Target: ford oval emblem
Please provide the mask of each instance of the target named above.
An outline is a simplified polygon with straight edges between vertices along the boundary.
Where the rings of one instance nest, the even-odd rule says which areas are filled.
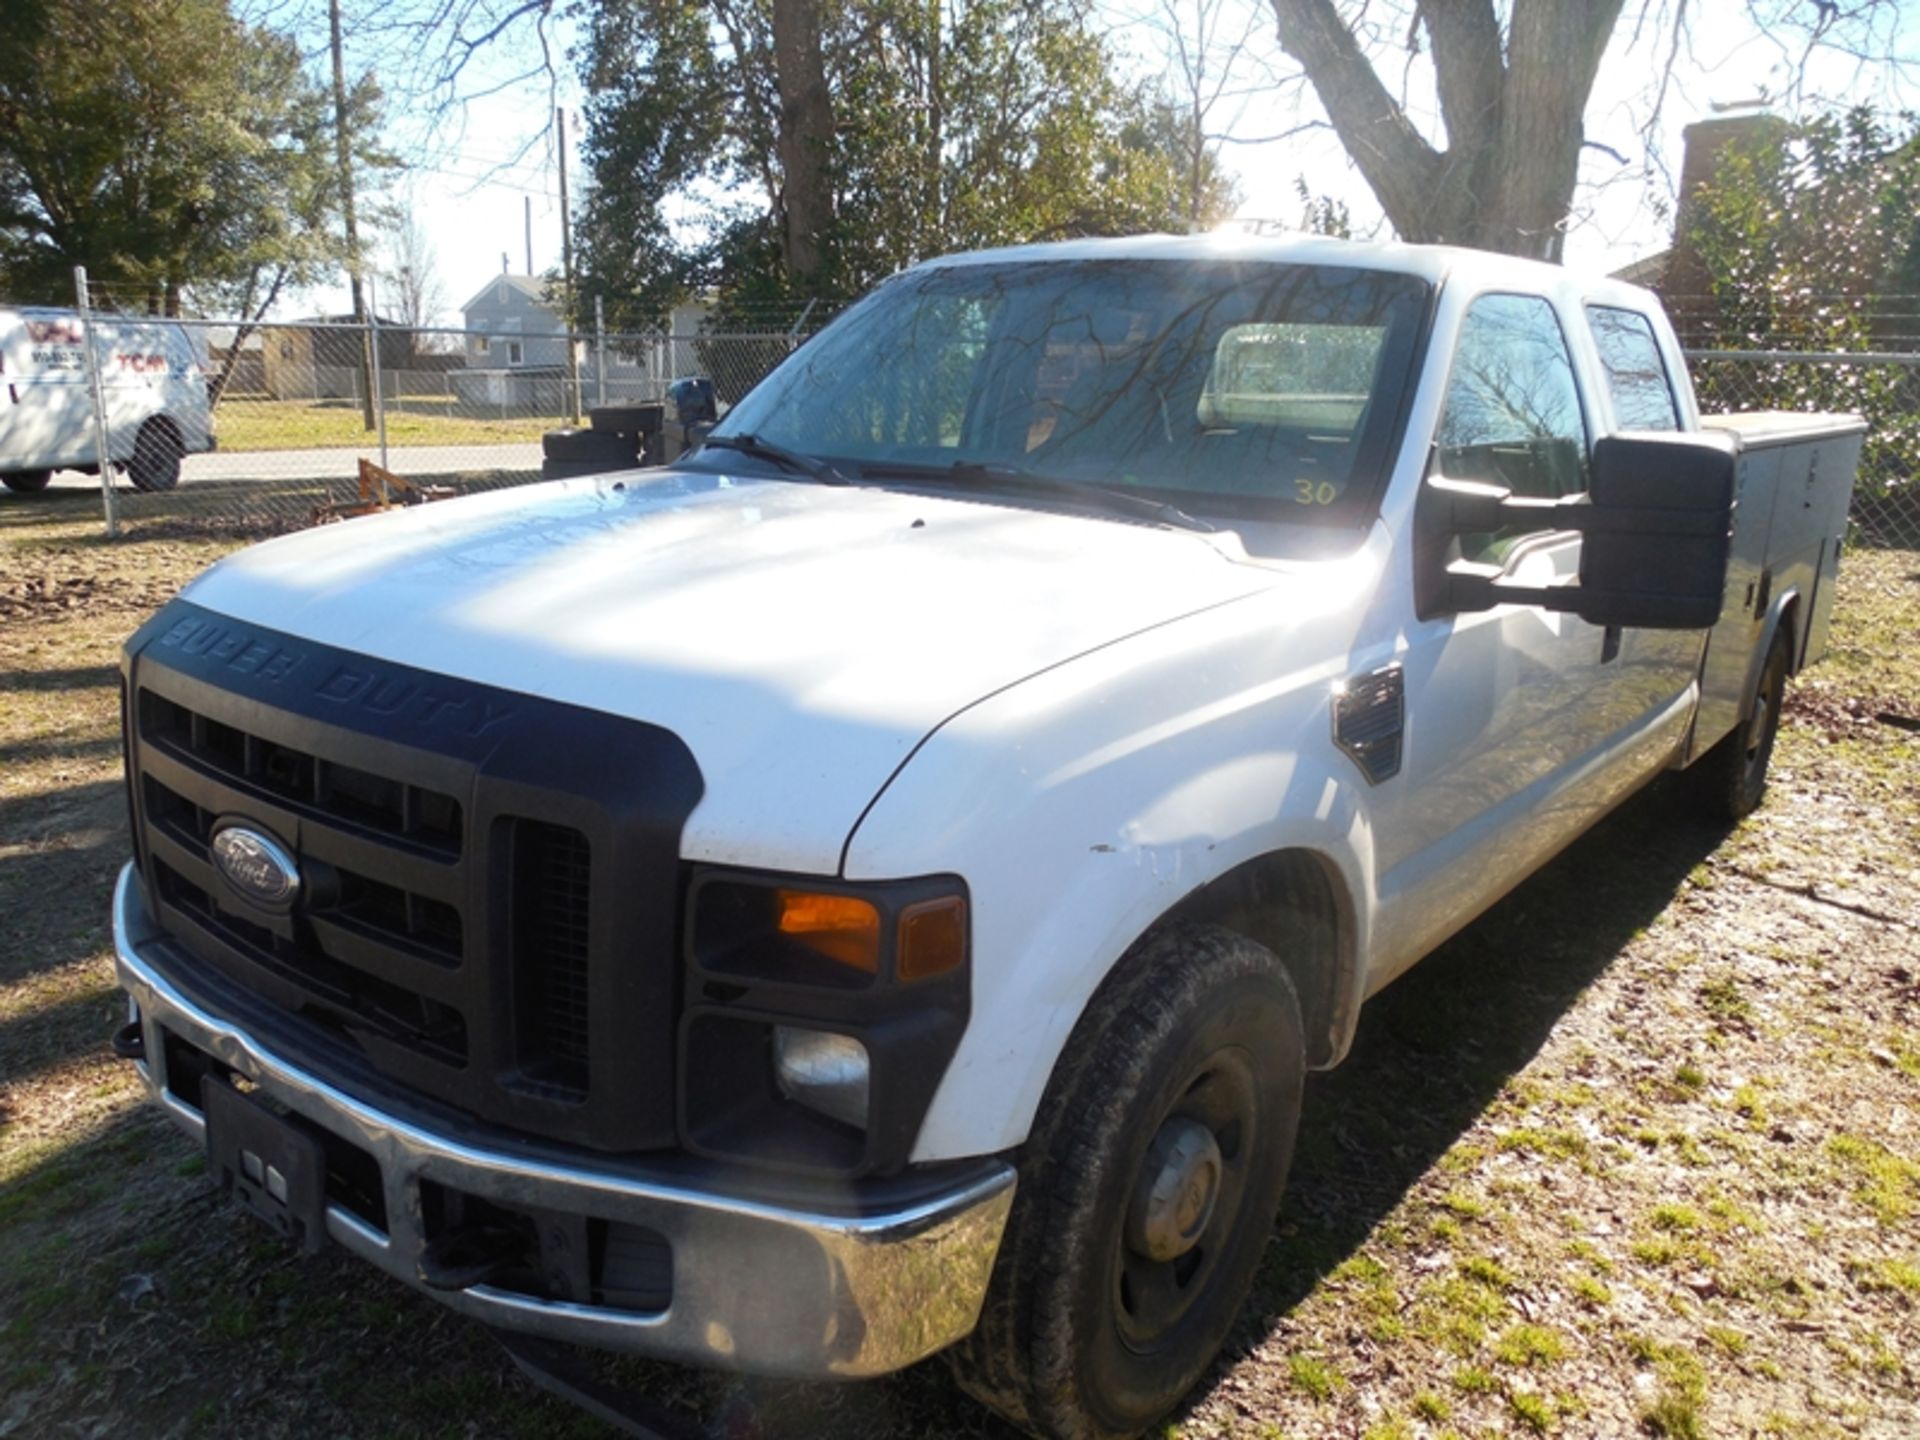
[[[264,910],[287,911],[297,898],[301,881],[295,860],[283,845],[262,831],[243,824],[228,824],[218,829],[210,841],[213,861],[229,887],[241,898]]]

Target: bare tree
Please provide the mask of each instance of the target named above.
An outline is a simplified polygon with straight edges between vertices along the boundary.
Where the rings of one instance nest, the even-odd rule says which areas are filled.
[[[1688,34],[1689,0],[1557,0],[1346,0],[1271,0],[1281,47],[1299,64],[1345,149],[1403,239],[1457,243],[1533,257],[1559,258],[1584,147],[1616,152],[1588,139],[1583,122],[1597,74],[1618,31],[1652,54],[1639,137],[1650,141]],[[1835,53],[1869,65],[1898,68],[1899,0],[1858,0],[1850,6],[1789,0],[1745,0],[1746,19],[1780,51],[1793,92],[1816,54]],[[1427,66],[1446,139],[1425,132],[1407,98],[1413,68]],[[1390,89],[1380,69],[1392,59],[1403,68],[1399,95]]]
[[[344,38],[359,54],[379,53],[381,86],[408,120],[408,158],[458,153],[471,105],[535,84],[547,90],[547,115],[559,102],[561,52],[556,46],[556,28],[567,7],[558,0],[355,0],[342,8],[338,22]],[[316,54],[326,43],[338,0],[230,0],[237,19],[292,35]],[[511,141],[511,153],[484,161],[488,174],[510,169],[553,141],[553,125],[547,120]]]
[[[1218,146],[1229,138],[1248,98],[1267,85],[1255,73],[1264,68],[1252,50],[1259,28],[1259,9],[1236,0],[1161,0],[1153,24],[1169,46],[1168,64],[1163,82],[1177,110],[1179,156],[1186,188],[1188,221],[1197,223],[1207,217],[1210,189],[1219,183]],[[1220,115],[1223,105],[1229,112],[1223,120]]]
[[[419,331],[436,324],[445,305],[445,292],[438,270],[436,254],[413,209],[409,206],[402,221],[390,232],[388,263],[383,275],[388,303],[412,333],[415,351],[421,349]]]

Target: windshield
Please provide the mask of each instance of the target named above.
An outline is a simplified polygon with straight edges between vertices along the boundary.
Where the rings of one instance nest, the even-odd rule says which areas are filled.
[[[739,403],[716,430],[822,459],[860,479],[995,466],[1041,477],[1143,491],[1191,511],[1351,521],[1379,487],[1429,290],[1415,277],[1343,267],[1193,260],[1055,261],[928,267],[890,282],[802,348]]]

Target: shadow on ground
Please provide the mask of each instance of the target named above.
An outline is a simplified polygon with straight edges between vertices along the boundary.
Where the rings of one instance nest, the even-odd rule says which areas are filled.
[[[1290,1188],[1277,1225],[1281,1238],[1272,1250],[1237,1346],[1238,1354],[1259,1345],[1279,1318],[1357,1248],[1538,1052],[1564,1014],[1642,929],[1670,905],[1691,872],[1727,837],[1727,826],[1702,822],[1690,809],[1686,777],[1669,776],[1634,798],[1473,924],[1376,997],[1364,1009],[1352,1051],[1340,1068],[1310,1080]]]

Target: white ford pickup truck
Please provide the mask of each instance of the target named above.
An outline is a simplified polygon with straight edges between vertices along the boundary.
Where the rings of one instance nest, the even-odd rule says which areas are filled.
[[[877,1375],[945,1349],[966,1387],[1039,1435],[1116,1437],[1151,1425],[1206,1371],[1246,1296],[1286,1181],[1305,1071],[1341,1060],[1363,1002],[1662,770],[1695,767],[1703,800],[1736,817],[1759,802],[1787,675],[1823,653],[1861,423],[1846,417],[1752,416],[1702,425],[1670,325],[1645,291],[1489,254],[1311,239],[1160,238],[1041,246],[940,259],[893,278],[791,357],[676,466],[509,490],[287,537],[238,553],[195,581],[125,647],[125,721],[135,854],[115,894],[116,959],[132,1014],[115,1041],[175,1120],[206,1144],[215,1182],[303,1247],[337,1244],[503,1332],[801,1377]]]

